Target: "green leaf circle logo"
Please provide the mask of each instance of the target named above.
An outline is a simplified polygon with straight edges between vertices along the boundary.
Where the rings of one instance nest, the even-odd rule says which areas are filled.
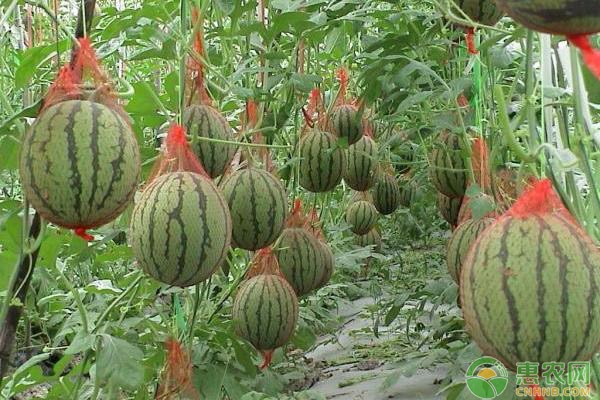
[[[492,357],[483,357],[474,361],[469,367],[466,374],[466,380],[467,386],[473,395],[481,399],[494,399],[501,395],[506,390],[508,383],[508,373],[504,365],[499,361]]]

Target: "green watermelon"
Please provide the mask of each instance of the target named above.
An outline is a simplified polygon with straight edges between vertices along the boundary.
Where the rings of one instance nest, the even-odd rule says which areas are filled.
[[[383,246],[383,242],[380,234],[377,228],[372,228],[367,234],[361,235],[356,236],[355,242],[357,246],[361,247],[374,246],[374,251],[380,253]]]
[[[359,191],[365,191],[371,188],[374,184],[377,161],[377,146],[373,139],[368,136],[364,136],[359,140],[348,148],[346,157],[347,161],[343,176],[346,183],[350,188]]]
[[[352,145],[359,141],[363,136],[363,130],[362,117],[358,110],[354,105],[348,104],[341,104],[334,109],[331,119],[333,133],[339,138],[343,138],[347,139],[348,144]]]
[[[600,3],[596,0],[530,0],[526,1],[520,0],[495,0],[498,6],[508,14],[513,19],[530,29],[547,33],[565,35],[589,34],[600,32]]]
[[[318,289],[325,286],[330,280],[334,272],[335,264],[335,258],[332,250],[329,244],[323,241],[319,241],[321,249],[322,260],[321,267],[320,278],[319,278],[315,288]]]
[[[431,181],[437,190],[448,197],[462,197],[465,193],[467,185],[467,178],[466,165],[462,156],[459,136],[448,131],[443,131],[436,140],[436,144],[430,156],[430,177]]]
[[[136,190],[140,173],[140,158],[136,137],[128,124],[117,112],[102,104],[83,100],[68,100],[54,105],[42,112],[24,138],[20,162],[20,173],[24,194],[41,216],[57,225],[68,228],[93,228],[103,225],[117,217],[130,203]]]
[[[300,166],[300,185],[308,191],[317,193],[330,191],[340,183],[345,163],[345,153],[337,144],[337,139],[331,134],[323,131],[313,130],[300,139],[299,150],[301,159]]]
[[[224,196],[229,206],[233,223],[232,234],[233,245],[246,250],[257,250],[273,243],[279,236],[283,230],[287,212],[287,198],[285,189],[278,178],[264,170],[251,167],[233,172],[225,178],[221,185]]]
[[[202,137],[226,141],[235,141],[235,134],[228,122],[218,110],[211,106],[202,104],[204,105],[194,105],[187,108],[183,115],[183,124],[187,132],[192,137],[190,141],[194,152],[201,162],[204,168],[211,178],[215,178],[223,174],[226,169],[230,164],[237,150],[236,144],[222,143],[218,143],[198,139]]]
[[[365,234],[371,230],[377,222],[378,216],[378,212],[374,205],[367,201],[362,200],[350,204],[346,210],[345,217],[347,222],[350,226],[352,232],[359,235]]]
[[[421,192],[416,181],[409,176],[402,176],[399,182],[400,190],[400,205],[406,208],[410,208],[412,203],[419,199],[421,196]]]
[[[459,0],[455,2],[467,16],[474,21],[486,25],[494,26],[502,17],[503,13],[496,5],[493,0]]]
[[[283,346],[291,337],[297,323],[299,311],[298,300],[293,289],[285,279],[278,275],[266,274],[255,276],[241,284],[236,295],[233,306],[232,317],[234,329],[237,335],[247,340],[258,350],[267,351]]]
[[[285,228],[280,238],[276,254],[281,271],[293,288],[298,296],[306,294],[318,286],[322,277],[322,270],[324,265],[322,248],[318,239],[311,233],[303,228]]]
[[[400,196],[401,198],[400,189],[398,183],[393,175],[386,173],[382,173],[379,177],[373,189],[373,202],[377,210],[383,215],[388,215],[393,213],[400,205]]]
[[[459,284],[460,274],[464,260],[470,248],[484,230],[494,222],[494,219],[490,218],[483,218],[481,219],[470,219],[461,224],[453,233],[449,241],[447,248],[447,264],[449,272],[454,281]]]
[[[232,224],[229,210],[225,199],[211,180],[199,174],[188,172],[175,172],[158,176],[145,188],[132,213],[130,229],[130,241],[134,255],[144,272],[162,282],[170,285],[184,287],[194,285],[205,280],[220,266],[226,255],[230,245]]]
[[[461,295],[463,312],[467,330],[485,354],[495,357],[513,372],[520,361],[533,363],[583,361],[590,360],[600,349],[600,304],[597,297],[600,286],[600,250],[564,207],[547,179],[537,183],[520,198],[510,210],[484,231],[468,253],[461,275]]]
[[[437,203],[438,209],[443,218],[452,226],[456,226],[459,219],[459,215],[463,201],[463,197],[456,198],[452,198],[448,197],[441,193],[438,193],[437,198]]]

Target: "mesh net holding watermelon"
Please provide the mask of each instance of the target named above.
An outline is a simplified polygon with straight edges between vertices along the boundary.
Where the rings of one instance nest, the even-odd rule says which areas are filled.
[[[155,400],[168,400],[181,397],[192,400],[199,400],[200,396],[192,381],[193,369],[191,358],[188,352],[184,350],[181,343],[174,338],[168,338],[165,342],[165,347],[167,353],[163,370],[160,377],[160,382],[156,394]]]
[[[70,62],[66,63],[59,71],[54,81],[51,85],[43,101],[39,114],[40,115],[53,106],[59,103],[71,100],[85,100],[104,105],[118,114],[126,124],[130,126],[130,119],[118,101],[118,97],[108,76],[102,68],[88,36],[77,39]],[[76,235],[87,241],[91,241],[95,238],[86,232],[89,226],[80,226],[72,229]]]
[[[161,154],[154,165],[147,182],[150,183],[159,176],[173,172],[194,172],[208,178],[208,176],[199,160],[191,149],[185,133],[185,129],[180,125],[176,124],[172,124],[163,143]]]

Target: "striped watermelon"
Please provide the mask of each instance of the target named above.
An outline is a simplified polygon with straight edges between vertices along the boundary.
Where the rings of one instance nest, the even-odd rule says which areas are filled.
[[[502,18],[503,12],[497,7],[493,0],[457,0],[456,3],[467,16],[472,20],[481,24],[493,26]]]
[[[359,140],[348,148],[346,157],[347,161],[343,176],[346,183],[350,188],[359,191],[365,191],[371,188],[374,184],[377,161],[377,146],[374,140],[368,136],[364,136]]]
[[[399,183],[400,187],[400,197],[399,201],[400,205],[406,208],[410,208],[412,203],[418,200],[422,195],[420,190],[416,181],[409,176],[402,176]]]
[[[283,230],[287,212],[287,199],[285,189],[278,178],[264,170],[250,167],[235,172],[225,178],[221,185],[224,196],[229,206],[233,223],[232,234],[232,242],[234,246],[248,250],[256,250],[272,244],[279,236]]]
[[[499,7],[505,11],[512,18],[530,29],[546,33],[566,35],[589,34],[600,32],[600,2],[597,0],[530,0],[526,1],[518,0],[495,0]]]
[[[239,288],[234,301],[232,315],[233,324],[236,334],[250,342],[257,350],[268,351],[280,347],[288,342],[294,331],[298,318],[299,311],[298,300],[294,291],[287,281],[279,275],[269,274],[261,274],[243,282]]]
[[[470,219],[461,224],[453,233],[448,243],[447,250],[447,264],[449,272],[454,281],[459,284],[460,274],[464,260],[467,255],[470,248],[484,230],[494,222],[494,219],[490,218],[483,218],[481,219]]]
[[[437,198],[437,203],[438,209],[443,218],[452,226],[456,226],[459,219],[459,213],[461,209],[461,205],[463,202],[463,197],[453,198],[448,197],[441,193],[438,193]]]
[[[194,285],[207,279],[223,261],[230,246],[231,234],[231,218],[225,199],[211,180],[199,174],[188,172],[175,172],[158,176],[144,190],[132,213],[130,229],[130,241],[134,255],[144,272],[160,281],[171,285],[184,287]]]
[[[276,254],[281,271],[287,280],[294,289],[297,295],[301,296],[308,293],[315,288],[321,281],[324,262],[322,248],[319,240],[311,233],[303,228],[285,228],[280,238]]]
[[[55,104],[42,112],[24,138],[20,162],[20,173],[24,193],[33,206],[44,218],[57,225],[69,228],[92,228],[100,226],[114,219],[128,206],[134,195],[140,175],[140,157],[136,138],[129,125],[117,112],[102,104],[83,100],[70,100]]]
[[[320,276],[316,285],[315,289],[323,288],[330,280],[334,272],[335,264],[335,258],[332,250],[329,244],[323,241],[319,241],[321,249],[322,261],[320,271]]]
[[[430,180],[438,191],[449,197],[462,197],[465,193],[467,182],[466,165],[461,153],[461,148],[459,136],[448,131],[443,131],[436,140],[436,146],[433,150],[430,156]]]
[[[372,203],[363,200],[352,203],[347,207],[345,215],[346,221],[350,226],[352,232],[359,235],[365,234],[371,230],[377,222],[378,216],[378,211]]]
[[[300,164],[300,185],[308,191],[317,193],[330,191],[340,183],[345,163],[345,153],[337,144],[337,139],[331,134],[323,131],[313,130],[302,138],[299,145],[301,161]]]
[[[361,235],[356,236],[355,242],[357,246],[361,247],[374,246],[374,252],[380,253],[383,246],[383,242],[380,234],[377,228],[372,228],[367,234]]]
[[[600,286],[600,251],[587,234],[575,222],[553,190],[549,180],[538,182],[518,200],[512,208],[484,232],[469,251],[461,276],[461,297],[467,330],[485,353],[498,359],[514,371],[518,362],[564,362],[589,360],[600,348],[600,303],[597,296]]]
[[[393,213],[400,205],[400,188],[394,176],[388,173],[382,173],[379,177],[373,189],[373,202],[377,210],[383,215],[388,215]]]
[[[352,145],[359,141],[363,136],[363,130],[362,117],[357,108],[351,104],[341,104],[334,109],[331,119],[333,133],[339,138],[343,138],[347,139],[349,145]]]
[[[227,141],[235,141],[234,132],[228,122],[218,110],[211,106],[203,104],[188,107],[183,114],[183,123],[188,133],[191,137],[192,148],[208,174],[212,178],[222,175],[231,162],[237,150],[236,144],[218,143],[197,139],[203,137]]]

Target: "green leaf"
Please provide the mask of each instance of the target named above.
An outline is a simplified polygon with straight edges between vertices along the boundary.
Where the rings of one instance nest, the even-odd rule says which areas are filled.
[[[70,40],[62,40],[57,44],[53,43],[49,45],[40,47],[35,47],[25,50],[21,55],[21,61],[19,66],[15,72],[15,86],[19,89],[24,87],[43,64],[49,61],[56,54],[57,48],[61,53],[69,50],[71,44]]]
[[[96,294],[108,294],[117,295],[122,292],[122,290],[114,287],[111,281],[107,279],[102,280],[97,280],[92,282],[85,287],[85,291],[89,293]]]
[[[74,355],[86,351],[92,347],[96,339],[96,335],[89,334],[83,331],[79,331],[75,336],[69,347],[65,350],[65,354],[70,355]]]
[[[214,5],[222,12],[226,15],[230,15],[234,10],[235,9],[235,5],[233,0],[214,0]]]
[[[96,365],[96,372],[98,380],[104,384],[114,384],[126,390],[135,390],[143,382],[144,372],[142,365],[143,353],[139,348],[122,339],[106,334],[100,334],[100,349],[97,354]]]

